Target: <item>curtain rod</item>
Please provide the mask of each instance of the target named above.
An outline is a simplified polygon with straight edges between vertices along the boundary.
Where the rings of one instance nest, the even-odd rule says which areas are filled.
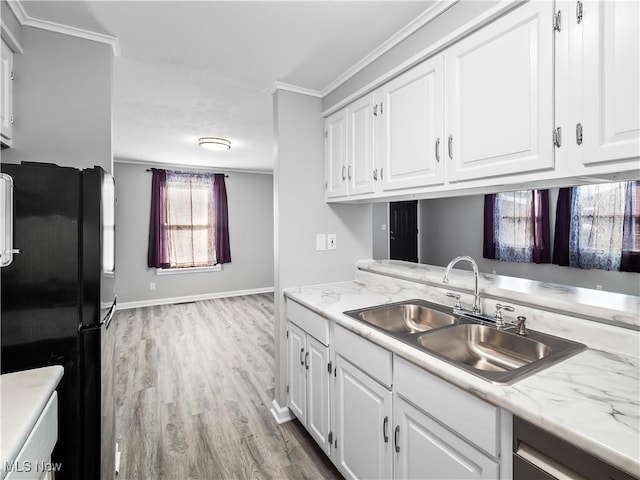
[[[229,178],[229,175],[228,174],[224,174],[224,176],[225,178]],[[151,169],[146,169],[146,172],[150,172],[153,170]],[[208,172],[206,173],[211,173],[216,174],[215,172]],[[189,173],[191,172],[187,172],[185,173]]]

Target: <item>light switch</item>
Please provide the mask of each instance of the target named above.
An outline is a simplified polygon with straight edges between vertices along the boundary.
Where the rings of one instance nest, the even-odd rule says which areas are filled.
[[[324,234],[316,234],[316,251],[319,251],[326,250],[326,235]]]
[[[327,237],[327,249],[330,250],[335,250],[336,248],[336,234],[328,234]]]
[[[381,224],[381,231],[386,231],[387,229],[387,225],[385,224]]]

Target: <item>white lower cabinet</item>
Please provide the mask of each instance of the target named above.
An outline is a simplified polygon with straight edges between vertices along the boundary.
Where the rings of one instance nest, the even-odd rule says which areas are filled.
[[[337,354],[336,364],[335,412],[336,452],[335,463],[347,479],[387,479],[392,477],[392,447],[391,443],[392,413],[392,392]]]
[[[322,337],[322,342],[293,322],[288,321],[288,354],[287,358],[288,376],[287,388],[288,392],[288,406],[291,411],[307,429],[311,435],[326,453],[330,454],[330,379],[332,375],[329,358],[328,338],[327,321],[295,303],[291,303],[287,310],[289,318],[293,317],[304,325],[308,325]]]
[[[402,398],[397,394],[394,398],[394,446],[395,450],[394,477],[400,479],[496,479],[499,474],[499,465],[497,461],[488,457],[437,422],[427,414]]]

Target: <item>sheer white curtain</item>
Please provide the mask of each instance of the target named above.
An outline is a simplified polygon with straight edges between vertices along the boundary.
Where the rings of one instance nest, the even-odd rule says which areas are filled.
[[[534,232],[535,218],[531,215],[533,208],[533,190],[527,190],[496,194],[494,229],[495,228],[496,259],[505,261],[525,263],[533,261],[534,241]]]
[[[622,256],[623,244],[623,233],[625,204],[629,183],[623,182],[580,186],[572,189],[569,246],[569,264],[573,267],[602,269],[607,270],[619,270]]]
[[[166,215],[168,227],[168,237],[169,259],[172,268],[201,267],[216,265],[215,243],[213,193],[214,185],[214,176],[209,174],[197,174],[167,171],[166,190]]]

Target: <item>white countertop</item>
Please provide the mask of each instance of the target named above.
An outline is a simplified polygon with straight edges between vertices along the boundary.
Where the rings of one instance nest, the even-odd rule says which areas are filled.
[[[1,463],[0,476],[5,477],[5,465],[15,459],[63,375],[64,371],[62,366],[57,365],[0,375],[0,459]]]
[[[618,351],[606,351],[592,348],[509,386],[495,385],[414,348],[343,314],[347,310],[414,298],[421,298],[443,304],[452,302],[430,286],[367,273],[357,275],[357,281],[285,289],[285,296],[298,302],[319,314],[390,350],[404,358],[466,390],[531,422],[627,472],[640,477],[640,360],[636,352],[640,343],[637,331],[560,315],[528,315],[534,322],[529,327],[580,341],[592,347],[594,342],[621,346]],[[594,329],[584,328],[585,322]],[[534,300],[529,296],[528,304]]]

